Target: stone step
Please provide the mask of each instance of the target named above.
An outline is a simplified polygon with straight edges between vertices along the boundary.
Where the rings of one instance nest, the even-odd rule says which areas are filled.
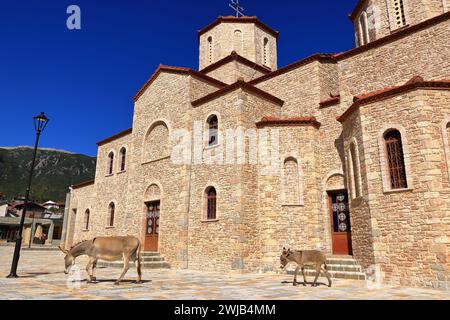
[[[166,260],[163,257],[159,256],[144,256],[143,258],[142,256],[142,261],[145,262],[163,262]]]
[[[340,279],[359,280],[366,280],[366,276],[364,273],[360,272],[337,271],[336,271],[329,271],[330,275],[331,275],[332,279]],[[315,277],[316,273],[314,270],[305,270],[305,275],[308,277]],[[302,279],[302,278],[301,270],[298,275],[298,280]],[[293,275],[294,275],[294,271],[288,271],[288,274]],[[324,273],[322,271],[320,277],[325,277]]]
[[[142,257],[149,257],[160,256],[160,253],[158,252],[141,252]]]
[[[346,265],[332,264],[328,264],[327,267],[328,267],[328,271],[340,271],[355,272],[360,273],[363,271],[362,270],[361,266],[357,265]],[[305,269],[308,270],[315,270],[315,267],[313,266],[305,266]]]
[[[327,265],[358,265],[358,263],[355,259],[349,258],[343,259],[345,258],[330,258],[328,259],[327,260]]]
[[[141,265],[143,269],[169,269],[171,265],[163,261],[161,262],[143,262]],[[96,267],[104,268],[108,268],[106,267],[113,268],[123,268],[123,262],[99,262]],[[130,268],[135,266],[133,265],[135,264],[130,263]]]

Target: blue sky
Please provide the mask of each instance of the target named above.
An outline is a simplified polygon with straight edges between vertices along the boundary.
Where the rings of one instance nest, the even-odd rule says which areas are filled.
[[[0,146],[32,145],[34,141],[34,130],[31,117],[44,110],[51,120],[41,140],[41,146],[66,150],[96,156],[96,142],[130,127],[132,123],[133,107],[132,97],[160,63],[198,69],[198,43],[196,31],[206,26],[219,16],[233,14],[228,7],[229,0],[199,0],[195,1],[177,0],[71,0],[34,0],[3,1],[0,8],[0,110],[3,116],[0,126]],[[347,17],[356,4],[357,0],[319,0],[313,1],[281,0],[277,1],[261,0],[241,0],[247,15],[256,16],[262,21],[280,32],[278,47],[279,63],[281,67],[317,52],[329,53],[345,51],[354,47],[353,27]],[[82,13],[82,30],[71,31],[66,28],[66,8],[72,4],[79,5]]]

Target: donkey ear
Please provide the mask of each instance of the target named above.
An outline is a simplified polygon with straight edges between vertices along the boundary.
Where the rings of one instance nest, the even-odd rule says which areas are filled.
[[[70,251],[62,247],[62,246],[61,244],[58,248],[65,254],[68,254],[69,252]]]

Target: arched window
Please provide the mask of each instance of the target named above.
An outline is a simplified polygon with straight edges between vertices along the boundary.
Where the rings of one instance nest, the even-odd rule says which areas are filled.
[[[107,225],[108,227],[112,227],[114,226],[115,214],[115,204],[111,202],[108,208],[108,216]]]
[[[384,134],[385,145],[386,147],[386,160],[388,168],[389,173],[390,185],[391,189],[404,189],[408,188],[403,148],[401,134],[398,130],[391,130]]]
[[[364,45],[368,43],[369,43],[369,36],[367,18],[367,13],[363,11],[359,18],[359,27],[360,33],[359,31],[360,37],[360,45]]]
[[[234,51],[235,51],[240,54],[242,53],[243,42],[243,38],[242,31],[240,30],[235,30],[234,32],[233,47]]]
[[[401,27],[406,26],[406,17],[404,4],[404,0],[392,0],[392,6],[394,21],[396,28],[400,28]]]
[[[207,203],[206,202],[207,210],[207,217],[205,217],[209,220],[213,220],[217,219],[217,193],[215,188],[214,187],[210,187],[206,189]]]
[[[90,218],[90,211],[88,208],[85,212],[84,219],[84,230],[89,230]]]
[[[299,178],[300,180],[299,174],[298,161],[294,158],[290,157],[285,160],[283,170],[283,177],[284,205],[300,205],[300,193]]]
[[[359,165],[358,152],[357,152],[355,143],[351,143],[350,148],[351,163],[352,167],[353,183],[353,194],[354,198],[357,198],[361,196],[360,175],[360,169]]]
[[[263,64],[266,66],[268,66],[269,62],[269,40],[268,38],[264,38],[263,43]]]
[[[218,118],[216,115],[212,115],[208,118],[207,122],[208,130],[208,146],[214,146],[218,144],[218,127],[219,121],[218,123]]]
[[[108,167],[107,174],[111,175],[113,174],[114,162],[114,154],[112,151],[110,154],[109,152],[108,159]]]
[[[126,148],[122,148],[120,151],[120,169],[121,171],[125,171],[126,169]]]
[[[211,64],[213,60],[213,39],[211,35],[207,40],[207,60],[209,64]]]

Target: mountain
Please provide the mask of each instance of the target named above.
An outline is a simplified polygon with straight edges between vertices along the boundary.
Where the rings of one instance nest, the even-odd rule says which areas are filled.
[[[66,151],[53,149],[39,149],[38,151],[31,191],[31,199],[41,202],[51,200],[64,202],[66,194],[70,186],[87,180],[93,179],[95,175],[96,159],[85,155],[71,153]],[[9,199],[19,196],[24,196],[27,185],[27,181],[32,160],[33,152],[33,148],[29,147],[0,147],[0,194],[2,193]]]

